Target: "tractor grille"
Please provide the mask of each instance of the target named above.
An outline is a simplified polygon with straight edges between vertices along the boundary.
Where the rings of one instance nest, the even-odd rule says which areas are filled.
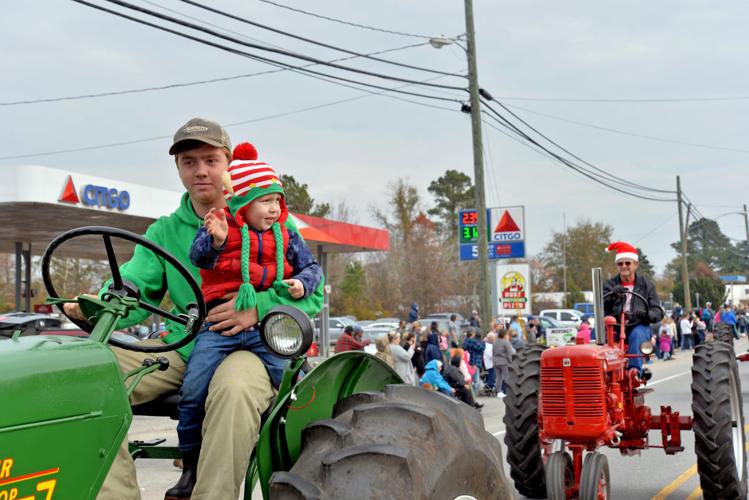
[[[601,417],[605,411],[604,389],[601,369],[597,367],[574,367],[566,372],[571,375],[572,394],[568,393],[564,368],[542,367],[541,377],[543,414],[551,416],[567,416],[566,408],[569,401],[573,404],[574,412],[574,417]]]

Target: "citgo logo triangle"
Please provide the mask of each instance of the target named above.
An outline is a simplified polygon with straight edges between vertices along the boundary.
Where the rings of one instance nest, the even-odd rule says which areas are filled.
[[[506,209],[497,225],[494,230],[494,233],[519,232],[520,230],[516,223],[510,215]]]
[[[79,198],[72,180],[72,176],[69,175],[66,182],[62,193],[58,201],[76,204],[80,202]]]

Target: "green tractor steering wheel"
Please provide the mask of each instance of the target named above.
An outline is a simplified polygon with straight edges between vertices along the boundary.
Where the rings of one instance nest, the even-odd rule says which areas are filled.
[[[70,230],[56,237],[45,250],[42,259],[42,278],[50,298],[60,298],[52,282],[49,271],[52,255],[62,243],[81,236],[102,235],[112,276],[112,282],[107,293],[136,299],[140,308],[183,325],[191,324],[186,336],[179,341],[161,346],[143,346],[138,343],[130,343],[122,342],[110,337],[108,341],[111,345],[128,350],[147,353],[156,353],[174,350],[186,345],[196,337],[206,316],[206,307],[201,290],[194,277],[185,266],[161,246],[139,235],[120,229],[101,226],[88,226]],[[145,247],[170,264],[184,277],[195,298],[195,303],[190,306],[188,315],[177,315],[143,301],[140,297],[140,291],[133,283],[123,280],[111,240],[113,238],[123,239]],[[90,323],[73,318],[65,313],[63,304],[57,302],[56,307],[69,319],[83,330],[91,333],[93,327]]]

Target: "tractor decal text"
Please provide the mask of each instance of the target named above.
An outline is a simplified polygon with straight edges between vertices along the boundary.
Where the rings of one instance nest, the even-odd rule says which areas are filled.
[[[0,500],[50,500],[52,499],[57,479],[47,477],[59,473],[59,468],[54,468],[12,477],[12,468],[15,461],[11,458],[0,459]],[[32,495],[19,496],[20,488],[19,484],[44,477],[45,479],[36,483],[35,488],[36,492],[43,493],[40,496]]]

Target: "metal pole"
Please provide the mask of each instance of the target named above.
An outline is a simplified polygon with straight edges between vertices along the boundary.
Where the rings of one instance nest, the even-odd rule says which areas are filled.
[[[747,212],[747,206],[745,203],[743,206],[743,214],[745,223],[745,227],[747,244],[747,251],[749,251],[749,215]]]
[[[31,312],[31,295],[32,291],[31,286],[31,244],[29,241],[28,248],[24,253],[25,279],[26,284],[25,297],[25,312]]]
[[[681,189],[680,176],[676,176],[677,190],[677,198],[681,244],[682,262],[682,282],[684,293],[685,309],[689,312],[691,309],[691,298],[689,282],[687,256],[687,238],[688,230],[683,223],[682,204],[682,193]]]
[[[563,303],[563,307],[566,308],[568,307],[567,291],[567,277],[566,254],[566,240],[567,236],[566,223],[566,215],[567,214],[563,213],[563,236],[562,240],[563,258],[563,290],[564,294]]]
[[[322,310],[318,317],[319,317],[319,336],[318,340],[319,344],[319,356],[324,359],[330,356],[329,318],[329,294],[325,291],[323,291],[324,301]],[[328,278],[328,271],[327,252],[325,252],[322,245],[318,245],[318,260],[322,269],[324,277]],[[329,285],[326,281],[326,287]]]
[[[594,310],[596,343],[601,346],[606,343],[606,337],[604,317],[603,297],[602,278],[602,272],[601,268],[592,268],[592,279],[594,299]]]
[[[491,324],[491,306],[489,294],[488,277],[489,272],[488,261],[488,232],[487,227],[484,176],[484,168],[479,90],[476,57],[476,49],[472,0],[464,0],[467,43],[467,48],[472,134],[476,206],[478,217],[478,228],[479,282],[480,312],[482,328],[485,332]]]
[[[15,242],[15,310],[20,312],[21,308],[21,293],[22,271],[22,258],[23,247],[21,242]]]

